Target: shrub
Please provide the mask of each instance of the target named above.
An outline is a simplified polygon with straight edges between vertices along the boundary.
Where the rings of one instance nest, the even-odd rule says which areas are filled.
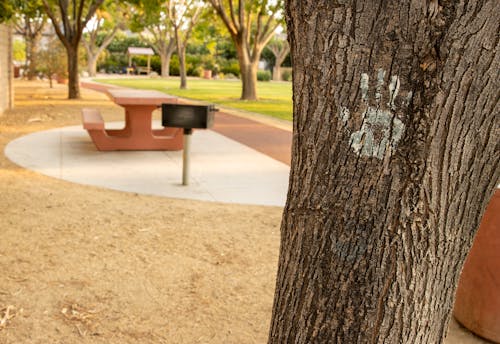
[[[286,71],[283,71],[282,76],[282,80],[287,81],[291,81],[292,79],[292,72],[288,70],[284,70]]]
[[[220,69],[219,67],[219,72],[221,72],[225,74],[231,74],[237,77],[239,77],[240,73],[240,69],[238,61],[235,59],[225,60],[227,59],[219,59],[218,62]]]
[[[177,55],[173,55],[170,61],[170,75],[173,76],[179,76],[180,74],[180,72],[179,59]]]
[[[202,59],[200,56],[196,55],[186,54],[186,72],[188,76],[199,77],[202,75]]]
[[[105,59],[100,63],[98,63],[97,68],[99,70],[103,69],[108,73],[122,73],[124,68],[126,67],[128,63],[128,59],[127,58],[124,54],[116,53],[108,53]]]
[[[188,76],[199,77],[201,77],[203,74],[203,67],[199,66],[197,67],[189,66],[192,68],[189,68],[187,72]]]
[[[201,59],[197,56],[186,54],[186,72],[187,76],[191,76],[198,77],[202,75],[201,66]],[[180,66],[179,59],[178,55],[172,55],[170,62],[170,76],[180,76]]]
[[[257,80],[260,81],[270,81],[271,79],[271,74],[270,72],[266,70],[267,71],[258,71],[257,74]]]

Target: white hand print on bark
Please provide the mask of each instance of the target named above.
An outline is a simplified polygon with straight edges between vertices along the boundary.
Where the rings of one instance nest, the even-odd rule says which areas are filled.
[[[404,124],[396,116],[394,112],[396,108],[395,101],[400,89],[400,81],[397,75],[391,76],[388,91],[389,98],[387,104],[382,104],[382,90],[384,85],[385,71],[380,68],[377,75],[377,82],[375,92],[376,107],[368,105],[366,109],[363,113],[363,124],[359,130],[351,134],[350,139],[350,145],[359,156],[375,157],[382,160],[388,147],[395,148],[402,136],[404,129]],[[360,83],[361,97],[364,102],[368,102],[369,78],[368,74],[362,73]],[[350,115],[349,109],[342,107],[340,110],[339,116],[343,123],[346,125]],[[411,92],[409,92],[404,103],[408,104],[411,98]]]

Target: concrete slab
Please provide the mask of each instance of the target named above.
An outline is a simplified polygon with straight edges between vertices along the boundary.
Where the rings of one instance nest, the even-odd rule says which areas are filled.
[[[5,149],[6,156],[16,164],[49,176],[77,183],[97,186],[116,190],[168,197],[232,203],[283,206],[286,199],[289,171],[289,166],[251,148],[210,130],[197,130],[192,136],[190,185],[182,187],[182,151],[175,152],[161,151],[129,151],[103,152],[97,151],[86,131],[80,126],[73,126],[34,133],[19,138],[9,143]],[[106,128],[119,128],[123,123],[107,123]],[[159,123],[154,125],[160,127]]]

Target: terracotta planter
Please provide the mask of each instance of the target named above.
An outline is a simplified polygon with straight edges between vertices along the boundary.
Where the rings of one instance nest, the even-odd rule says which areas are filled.
[[[472,248],[467,259],[460,279],[455,302],[454,314],[457,320],[468,329],[480,336],[500,344],[500,189],[497,189],[488,206],[482,220]]]
[[[204,70],[203,73],[203,78],[206,79],[211,79],[212,77],[212,70]]]

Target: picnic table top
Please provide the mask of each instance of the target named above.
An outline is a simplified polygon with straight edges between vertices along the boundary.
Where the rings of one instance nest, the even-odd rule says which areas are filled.
[[[119,105],[148,105],[159,106],[164,103],[171,103],[176,100],[176,97],[169,95],[159,91],[153,90],[147,90],[127,89],[117,88],[115,89],[108,89],[107,92],[108,96],[116,103]]]

